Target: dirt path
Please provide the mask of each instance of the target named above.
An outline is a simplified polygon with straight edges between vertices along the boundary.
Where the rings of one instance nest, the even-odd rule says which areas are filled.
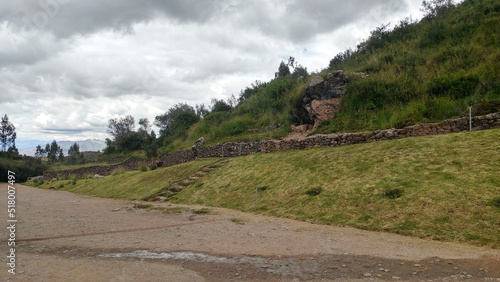
[[[8,248],[6,239],[9,234],[6,228],[1,229],[1,246],[3,266],[0,270],[1,281],[129,281],[133,280],[150,281],[254,281],[351,280],[373,279],[380,280],[451,280],[460,279],[500,281],[500,251],[455,244],[428,241],[389,234],[318,225],[209,207],[209,214],[198,214],[191,211],[177,212],[183,209],[198,211],[203,207],[173,205],[166,203],[153,203],[156,207],[166,209],[167,213],[157,210],[136,209],[131,201],[94,198],[60,191],[44,190],[17,185],[16,260],[16,275],[9,274],[6,267]],[[0,219],[7,225],[7,188],[5,184],[0,184]]]

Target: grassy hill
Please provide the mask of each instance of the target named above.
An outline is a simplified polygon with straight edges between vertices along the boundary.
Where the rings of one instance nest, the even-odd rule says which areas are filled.
[[[350,132],[400,127],[423,122],[433,122],[465,115],[469,104],[473,106],[474,114],[483,114],[500,110],[500,42],[498,30],[500,30],[500,2],[493,0],[468,0],[456,6],[452,5],[435,6],[419,23],[405,18],[391,28],[387,25],[382,25],[371,33],[370,37],[357,46],[356,50],[346,50],[333,58],[325,69],[318,73],[306,75],[302,72],[276,78],[268,82],[256,82],[240,92],[240,103],[230,112],[216,112],[210,114],[193,126],[185,136],[165,142],[164,151],[174,151],[180,148],[190,148],[198,138],[203,136],[210,144],[227,141],[258,140],[285,136],[290,130],[289,125],[299,123],[293,114],[293,109],[299,106],[309,80],[316,75],[326,76],[331,71],[341,69],[351,78],[346,95],[341,104],[341,110],[334,118],[320,126],[316,133]],[[263,133],[248,133],[248,129],[269,126],[283,124],[280,129]]]
[[[230,208],[250,212],[254,211],[255,185],[259,186],[257,213],[303,220],[325,224],[342,225],[447,241],[463,242],[500,248],[500,175],[498,171],[500,167],[500,129],[484,131],[412,138],[332,148],[319,148],[297,151],[285,151],[267,154],[258,154],[236,158],[194,182],[169,200],[176,203],[197,204]],[[201,159],[194,162],[147,172],[133,171],[97,179],[48,181],[39,186],[104,197],[135,199],[144,197],[146,184],[149,196],[166,189],[169,181],[178,182],[195,172],[220,160],[217,159]]]

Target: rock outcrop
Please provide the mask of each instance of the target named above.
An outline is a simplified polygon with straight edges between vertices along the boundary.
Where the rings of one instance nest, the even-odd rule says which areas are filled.
[[[340,109],[340,103],[341,99],[346,93],[346,85],[349,81],[349,79],[342,70],[338,70],[327,75],[326,80],[319,76],[312,78],[307,87],[304,94],[301,105],[294,112],[295,116],[300,120],[302,124],[313,124],[315,127],[320,121],[325,121],[333,117]]]

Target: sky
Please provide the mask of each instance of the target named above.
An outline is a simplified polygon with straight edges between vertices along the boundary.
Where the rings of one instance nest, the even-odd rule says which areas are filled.
[[[132,115],[138,123],[140,117],[151,121],[177,103],[200,104],[210,105],[212,98],[225,100],[233,94],[237,97],[240,91],[256,80],[271,81],[281,61],[286,61],[291,56],[310,72],[318,72],[328,67],[329,61],[337,54],[349,48],[353,49],[377,27],[390,22],[393,26],[406,16],[418,21],[421,17],[421,0],[215,0],[182,0],[174,1],[152,0],[15,0],[0,0],[0,116],[6,114],[16,127],[18,140],[69,140],[104,139],[111,136],[106,132],[109,119]]]

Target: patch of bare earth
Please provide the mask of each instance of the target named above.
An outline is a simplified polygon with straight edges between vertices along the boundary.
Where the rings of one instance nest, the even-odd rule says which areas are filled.
[[[59,191],[44,190],[17,185],[16,275],[8,274],[5,254],[2,260],[4,266],[0,273],[2,281],[128,281],[132,280],[151,281],[259,281],[346,280],[471,280],[500,281],[500,251],[466,245],[429,241],[390,234],[319,225],[240,212],[224,209],[151,202],[159,210],[135,209],[133,203],[128,201],[96,198]],[[0,209],[5,225],[7,221],[7,186],[1,184]],[[7,228],[1,228],[1,252],[7,254]],[[202,208],[209,213],[198,213]]]

